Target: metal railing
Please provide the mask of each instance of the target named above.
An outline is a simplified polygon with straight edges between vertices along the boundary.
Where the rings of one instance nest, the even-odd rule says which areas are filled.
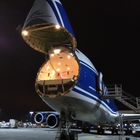
[[[108,93],[107,95],[103,95],[102,98],[105,99],[115,99],[120,102],[122,103],[129,108],[133,110],[137,113],[140,113],[140,97],[134,97],[134,96],[130,94],[125,92],[124,90],[123,92],[122,85],[118,85],[116,84],[114,85],[109,85],[108,88]]]

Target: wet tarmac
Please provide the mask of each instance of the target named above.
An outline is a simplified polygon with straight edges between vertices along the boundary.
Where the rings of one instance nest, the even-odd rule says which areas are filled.
[[[20,128],[16,129],[0,129],[0,140],[55,140],[56,135],[57,133],[56,129],[39,128]],[[140,137],[127,136],[123,136],[115,135],[114,136],[110,135],[102,135],[88,134],[82,133],[78,135],[78,140],[140,140]]]

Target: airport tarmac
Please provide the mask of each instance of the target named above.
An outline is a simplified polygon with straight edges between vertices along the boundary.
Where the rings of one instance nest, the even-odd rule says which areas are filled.
[[[0,132],[0,140],[55,140],[56,132],[56,128],[55,130],[44,128],[26,128],[10,129],[2,129],[1,127]],[[140,138],[136,137],[128,136],[122,136],[124,137],[119,136],[103,135],[87,134],[82,133],[78,135],[78,140],[140,140]]]

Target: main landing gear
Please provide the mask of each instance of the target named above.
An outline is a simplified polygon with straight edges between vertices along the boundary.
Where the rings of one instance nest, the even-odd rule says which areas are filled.
[[[72,116],[63,112],[61,112],[61,118],[57,134],[55,140],[78,140],[78,132],[71,130],[72,121],[69,121],[73,119],[70,119],[70,116]]]

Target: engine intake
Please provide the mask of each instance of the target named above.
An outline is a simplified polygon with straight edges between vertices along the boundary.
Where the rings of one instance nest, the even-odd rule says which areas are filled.
[[[50,128],[56,128],[54,127],[58,126],[59,122],[58,116],[54,115],[56,114],[51,114],[49,115],[48,116],[46,120],[47,124],[47,126]]]
[[[45,116],[41,113],[37,113],[34,117],[34,119],[35,123],[39,124],[43,123],[45,119],[44,120]]]
[[[59,115],[57,114],[44,112],[39,113],[41,112],[37,113],[34,117],[34,119],[35,123],[39,124],[43,123],[47,125],[47,127],[52,128],[54,128],[58,126],[59,122]]]

